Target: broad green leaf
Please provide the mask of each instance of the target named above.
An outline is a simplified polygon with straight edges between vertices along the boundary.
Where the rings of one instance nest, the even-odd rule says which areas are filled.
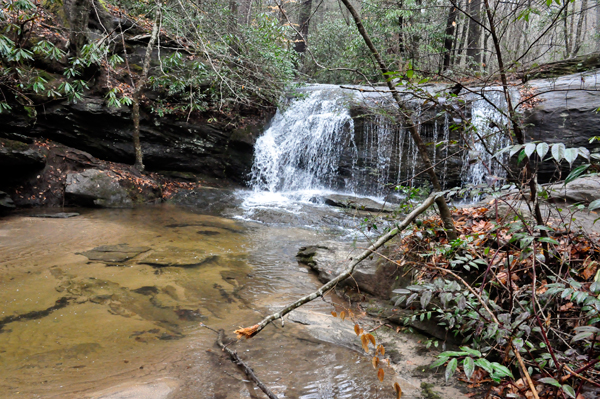
[[[474,360],[470,357],[466,357],[463,361],[463,368],[466,376],[469,381],[475,369],[475,367]]]
[[[539,237],[538,240],[540,242],[544,242],[553,244],[558,245],[559,245],[559,242],[556,240],[549,237]]]
[[[572,170],[571,172],[566,178],[564,183],[567,184],[574,180],[584,173],[591,165],[589,164],[584,164]]]
[[[476,359],[474,363],[486,371],[491,374],[493,372],[493,368],[491,363],[486,359],[482,358],[478,358],[480,359]]]
[[[465,356],[470,354],[468,352],[460,351],[444,351],[446,352],[442,352],[439,356],[450,357]]]
[[[579,154],[578,149],[574,148],[569,148],[564,151],[564,159],[568,161],[570,166],[572,166],[573,162],[575,161]]]
[[[536,149],[536,144],[534,143],[528,143],[527,145],[526,143],[524,150],[527,157],[529,158],[533,153]]]
[[[594,201],[592,201],[588,207],[590,211],[592,211],[596,209],[600,208],[600,199]]]
[[[559,388],[561,388],[561,384],[555,379],[550,377],[546,377],[538,380],[540,382],[558,387]]]
[[[556,162],[560,163],[563,158],[564,158],[565,148],[564,144],[560,143],[559,143],[552,145],[551,152],[553,157],[556,161]]]
[[[572,343],[575,342],[585,339],[593,335],[593,333],[591,332],[582,332],[578,334],[577,334],[573,337],[571,341]]]
[[[464,346],[460,347],[460,349],[466,352],[468,352],[468,354],[473,356],[480,357],[482,356],[481,352],[479,351],[466,346]]]
[[[430,368],[435,368],[441,366],[449,360],[449,358],[447,357],[441,356],[440,358],[430,365]]]
[[[455,371],[456,371],[458,362],[456,358],[452,358],[446,367],[445,376],[446,381],[447,381],[451,378]]]
[[[549,145],[546,143],[539,143],[537,146],[537,153],[540,159],[543,160],[549,150]]]
[[[513,378],[513,376],[510,370],[506,367],[496,362],[492,362],[491,364],[493,369],[493,374],[497,377],[501,378],[505,377],[509,377]]]
[[[573,398],[576,398],[576,394],[574,390],[571,386],[565,384],[565,385],[562,386],[562,390],[569,396]]]

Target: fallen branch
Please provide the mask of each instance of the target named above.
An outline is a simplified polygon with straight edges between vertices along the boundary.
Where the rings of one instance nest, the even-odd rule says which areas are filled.
[[[383,245],[411,224],[414,219],[434,204],[435,200],[443,194],[438,192],[428,197],[425,201],[416,208],[396,227],[381,237],[357,257],[352,260],[345,271],[314,292],[301,298],[277,312],[270,315],[265,318],[257,324],[250,327],[242,328],[235,331],[239,339],[242,337],[248,338],[252,337],[266,327],[269,323],[282,317],[293,310],[323,295],[334,287],[340,282],[351,276],[358,264],[372,254]]]
[[[234,363],[242,368],[247,376],[271,399],[279,399],[268,387],[263,384],[250,367],[239,358],[236,351],[231,350],[223,341],[224,335],[224,330],[221,329],[217,331],[201,323],[201,326],[211,330],[217,334],[217,343],[219,347],[229,355],[233,363]]]

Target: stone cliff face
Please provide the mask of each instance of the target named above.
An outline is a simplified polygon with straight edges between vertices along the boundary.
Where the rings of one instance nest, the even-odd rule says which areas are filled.
[[[600,109],[600,71],[589,71],[556,78],[531,80],[527,84],[514,87],[522,93],[520,101],[526,96],[536,95],[518,108],[523,116],[523,126],[529,141],[553,143],[563,143],[568,147],[585,147],[594,152],[600,151],[600,143],[588,143],[591,137],[600,135],[600,117],[596,110]],[[381,172],[377,167],[378,157],[385,153],[389,160],[385,165],[389,172],[387,178],[390,183],[402,182],[406,183],[409,176],[418,175],[414,180],[417,185],[425,183],[427,178],[425,174],[419,174],[425,169],[422,161],[411,145],[411,139],[409,134],[396,126],[390,127],[379,121],[380,117],[374,116],[373,110],[363,106],[355,106],[350,110],[354,119],[356,150],[359,156],[357,161],[350,159],[350,155],[342,163],[342,174],[347,175],[352,167],[358,167],[365,176],[365,182],[372,178],[376,181]],[[462,154],[445,158],[460,150],[460,145],[464,142],[459,130],[448,129],[448,121],[440,113],[441,109],[429,108],[422,111],[420,132],[425,142],[429,142],[429,157],[437,162],[436,171],[449,188],[463,184],[466,157]],[[569,171],[568,164],[564,161],[560,172],[553,162],[538,163],[540,183],[544,183],[561,176],[565,178]],[[433,146],[434,142],[440,143],[445,136],[447,132],[451,145]],[[468,104],[465,111],[467,117],[472,117],[470,108]],[[476,92],[478,88],[470,88]]]
[[[144,161],[149,170],[180,171],[192,172],[211,177],[226,179],[243,185],[252,163],[252,145],[269,116],[252,118],[245,128],[223,128],[202,120],[192,120],[188,122],[171,117],[161,117],[145,114],[141,122],[141,137]],[[101,97],[90,96],[75,104],[59,102],[37,108],[37,118],[30,118],[26,115],[0,114],[0,138],[19,140],[26,138],[46,138],[71,147],[88,152],[98,158],[114,162],[133,163],[134,153],[131,135],[133,128],[128,107],[108,108]]]

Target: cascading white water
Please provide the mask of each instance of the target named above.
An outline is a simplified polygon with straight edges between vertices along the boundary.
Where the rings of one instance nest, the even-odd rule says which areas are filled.
[[[255,190],[278,192],[305,191],[326,189],[339,184],[338,171],[343,150],[356,151],[354,143],[354,123],[347,106],[347,98],[341,91],[329,89],[309,92],[308,98],[295,100],[287,108],[278,110],[270,126],[258,140],[255,145],[255,160],[252,168],[251,185]]]
[[[497,182],[501,184],[506,176],[506,170],[501,166],[507,162],[506,154],[499,155],[499,159],[494,159],[494,154],[511,143],[502,127],[508,126],[509,120],[490,103],[502,110],[506,109],[506,101],[502,92],[485,92],[486,99],[479,99],[473,102],[471,113],[472,117],[471,122],[476,131],[471,135],[472,141],[467,144],[470,150],[464,154],[461,178],[463,184],[479,185],[487,181],[491,185]]]
[[[393,120],[382,115],[360,115],[357,132],[349,108],[349,103],[355,100],[355,93],[332,86],[317,85],[306,89],[303,97],[290,101],[286,107],[278,110],[270,126],[255,143],[255,156],[250,183],[256,193],[276,194],[285,202],[282,196],[296,200],[310,200],[324,191],[334,191],[381,198],[387,193],[391,185],[408,184],[421,169],[418,149],[404,127]],[[498,126],[506,126],[507,119],[485,100],[477,99],[472,103],[472,122],[477,134],[473,134],[467,144],[475,161],[471,163],[468,154],[464,157],[460,171],[453,166],[457,163],[448,161],[450,143],[452,139],[450,125],[451,118],[446,114],[443,119],[431,118],[431,110],[423,111],[430,113],[421,115],[421,107],[417,106],[414,123],[426,141],[436,143],[440,140],[446,144],[437,149],[435,145],[430,146],[432,158],[439,163],[436,168],[445,187],[457,184],[458,170],[463,185],[484,183],[486,177],[501,181],[506,175],[500,164],[492,159],[492,155],[508,144],[508,139]],[[486,97],[501,109],[505,107],[504,97],[498,92],[487,92]],[[421,123],[421,118],[429,118],[428,123]]]

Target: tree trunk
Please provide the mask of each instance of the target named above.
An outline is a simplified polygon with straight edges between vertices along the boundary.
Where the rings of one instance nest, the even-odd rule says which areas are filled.
[[[143,66],[142,75],[137,83],[133,93],[133,100],[132,115],[134,127],[133,136],[133,141],[135,153],[135,162],[134,167],[140,171],[145,170],[142,157],[143,157],[140,140],[140,103],[141,93],[146,83],[148,75],[153,46],[159,34],[159,25],[161,17],[161,11],[158,3],[154,22],[150,39],[147,46]]]
[[[570,54],[570,45],[568,27],[568,4],[565,4],[565,7],[563,17],[563,33],[565,40],[565,45],[564,58],[569,58]]]
[[[467,49],[467,62],[473,64],[479,68],[481,63],[481,53],[480,49],[481,35],[481,28],[479,24],[480,20],[481,0],[470,0],[469,4],[468,11],[470,17],[469,22],[469,27]]]
[[[457,8],[451,5],[448,15],[445,32],[444,49],[444,55],[442,72],[447,70],[450,66],[451,56],[454,43],[454,33],[456,25]]]
[[[587,11],[587,0],[582,0],[581,5],[580,13],[577,25],[575,38],[574,41],[574,45],[572,53],[573,56],[576,56],[579,51],[581,47],[582,41],[582,36],[583,26],[585,18]]]
[[[349,0],[341,0],[353,17],[355,24],[367,46],[370,50],[373,57],[376,61],[383,77],[386,81],[388,87],[395,101],[401,110],[404,104],[392,80],[387,78],[388,74],[387,68],[365,29],[359,14],[350,3]],[[414,122],[411,117],[412,112],[408,112],[411,124],[409,130],[414,141],[418,149],[435,191],[441,191],[442,188],[427,152],[427,147],[423,141]],[[457,236],[450,210],[444,198],[441,196],[436,198],[435,202],[438,207],[446,232],[450,240],[454,240]]]
[[[596,51],[600,52],[600,0],[596,0],[597,4],[596,3],[595,24],[595,45]]]
[[[310,19],[312,6],[312,0],[305,0],[300,3],[299,26],[298,30],[301,34],[296,36],[295,51],[302,55],[306,51],[307,39],[309,28]]]
[[[78,56],[82,48],[87,42],[87,30],[92,3],[92,0],[66,0],[64,4],[65,13],[69,23],[69,50],[73,56]]]

